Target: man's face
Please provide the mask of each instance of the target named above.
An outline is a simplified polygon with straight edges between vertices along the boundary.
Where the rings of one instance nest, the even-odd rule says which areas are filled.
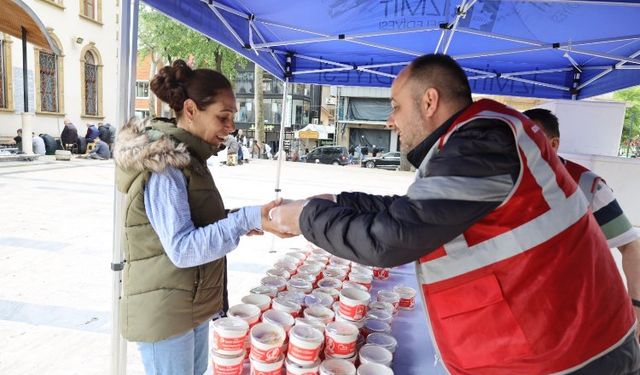
[[[408,69],[404,69],[396,78],[391,87],[391,102],[392,110],[388,118],[387,123],[388,127],[395,130],[399,133],[401,151],[408,152],[412,150],[426,138],[430,132],[427,125],[428,119],[423,117],[419,102],[416,98],[416,94],[422,96],[421,93],[416,93],[414,87],[408,79]]]

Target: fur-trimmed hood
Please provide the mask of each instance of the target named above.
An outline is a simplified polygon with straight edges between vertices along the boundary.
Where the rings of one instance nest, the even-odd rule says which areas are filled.
[[[178,143],[169,136],[160,131],[153,129],[154,121],[147,119],[143,120],[131,119],[123,128],[119,130],[114,147],[114,159],[117,166],[125,171],[138,172],[145,170],[149,170],[153,172],[161,172],[169,166],[182,169],[190,164],[190,155],[184,143]]]
[[[117,175],[116,182],[118,189],[123,192],[127,192],[133,180],[143,171],[155,172],[162,172],[169,166],[182,169],[190,165],[191,157],[186,145],[178,142],[167,134],[159,130],[153,129],[158,125],[175,126],[168,122],[147,119],[143,120],[132,119],[118,131],[114,149],[114,158],[117,168],[121,171]]]

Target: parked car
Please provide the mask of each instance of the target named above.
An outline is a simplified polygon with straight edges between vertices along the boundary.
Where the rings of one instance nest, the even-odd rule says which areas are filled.
[[[348,151],[346,147],[342,146],[322,146],[316,148],[312,150],[307,154],[301,157],[301,161],[309,163],[319,163],[323,164],[344,165],[348,164]]]
[[[361,161],[361,166],[368,168],[379,168],[390,169],[395,170],[399,168],[400,164],[400,152],[388,152],[379,157],[372,158],[368,158]]]

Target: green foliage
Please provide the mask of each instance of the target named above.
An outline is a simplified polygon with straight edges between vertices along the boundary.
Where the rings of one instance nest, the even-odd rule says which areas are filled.
[[[175,60],[180,59],[187,61],[192,58],[194,68],[209,68],[219,70],[233,82],[237,72],[236,67],[245,67],[247,60],[233,51],[161,13],[147,7],[141,6],[139,20],[139,54],[144,57],[148,54],[153,54],[162,58],[165,63],[170,63]]]
[[[613,93],[616,100],[626,101],[627,105],[625,116],[624,125],[621,140],[621,148],[627,154],[631,151],[637,154],[640,149],[640,85]]]

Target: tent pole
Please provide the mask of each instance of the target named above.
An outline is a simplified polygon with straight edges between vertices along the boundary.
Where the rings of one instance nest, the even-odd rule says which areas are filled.
[[[289,85],[289,79],[287,76],[284,81],[283,94],[282,114],[281,119],[280,130],[278,150],[278,160],[276,177],[275,196],[276,199],[280,197],[280,193],[281,191],[280,187],[281,171],[283,163],[286,157],[283,153],[284,138],[286,122],[287,114],[287,104]]]
[[[139,0],[123,0],[121,7],[121,20],[118,75],[119,73],[118,90],[119,96],[116,126],[125,124],[133,114],[137,43],[138,19],[138,6]],[[112,310],[111,375],[126,375],[127,351],[127,343],[120,333],[121,324],[119,311],[122,288],[121,281],[121,273],[124,267],[123,253],[121,240],[122,212],[125,196],[114,187],[113,239],[113,254],[111,266],[113,273],[112,285],[113,289]]]
[[[282,114],[281,118],[278,150],[276,154],[277,156],[277,165],[275,189],[275,199],[279,199],[281,191],[280,187],[281,171],[284,160],[287,157],[282,153],[283,149],[285,128],[287,116],[287,101],[289,85],[289,77],[285,77],[283,88]],[[272,234],[271,247],[271,253],[275,252],[275,244],[276,236]],[[290,72],[290,61],[287,64],[287,72]],[[290,60],[289,56],[287,59]]]

